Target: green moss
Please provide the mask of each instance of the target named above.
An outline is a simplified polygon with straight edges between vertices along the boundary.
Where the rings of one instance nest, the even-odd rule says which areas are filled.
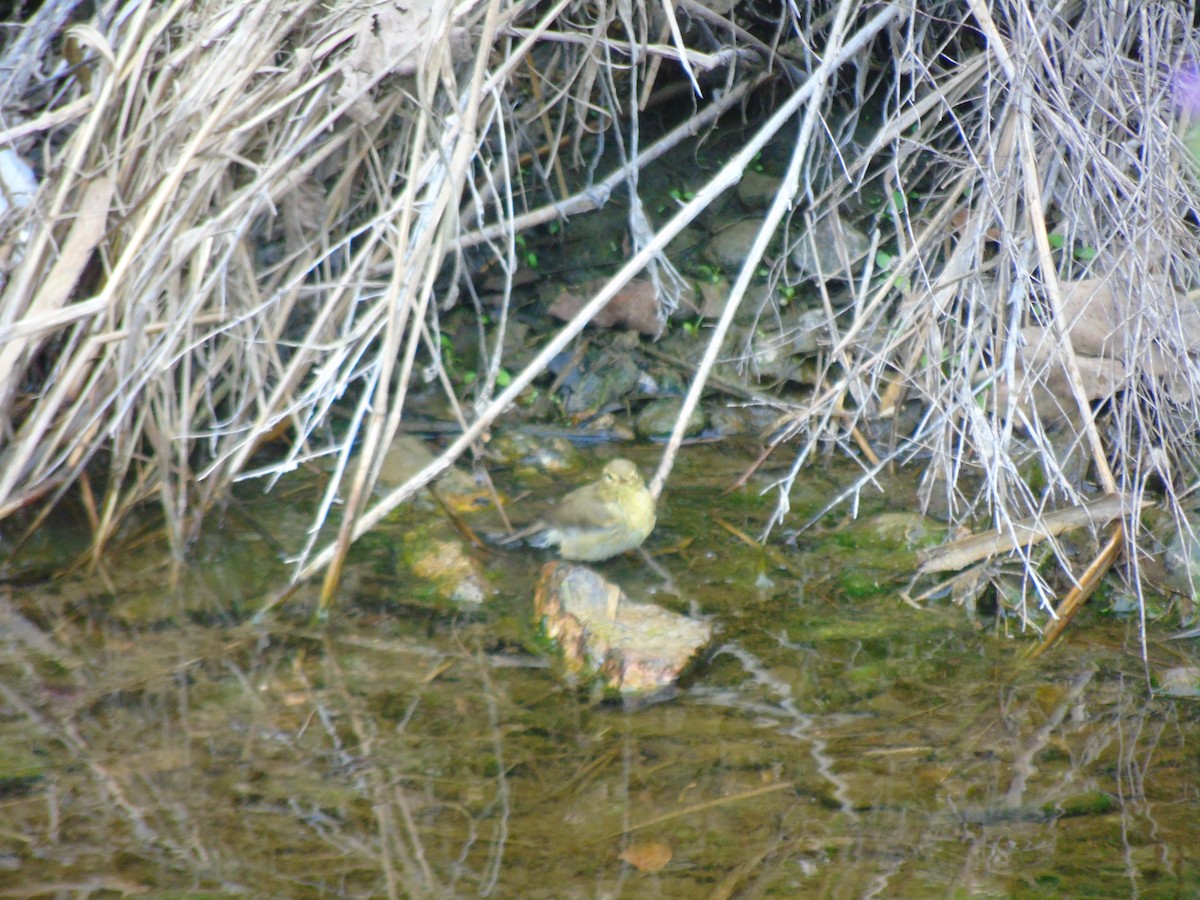
[[[844,595],[849,599],[859,599],[877,596],[884,592],[885,587],[875,573],[863,570],[845,570],[839,580],[839,587]]]
[[[0,746],[0,794],[41,777],[46,771],[46,760],[39,754],[29,749],[14,745]]]
[[[1102,791],[1091,791],[1066,798],[1053,807],[1045,807],[1044,811],[1049,815],[1057,814],[1063,817],[1102,815],[1114,812],[1117,808],[1117,804],[1112,795]]]

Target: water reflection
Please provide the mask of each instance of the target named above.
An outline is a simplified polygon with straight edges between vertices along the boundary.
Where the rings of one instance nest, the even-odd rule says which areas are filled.
[[[1020,642],[980,633],[951,605],[917,613],[885,589],[866,597],[839,591],[828,549],[797,549],[784,568],[710,524],[717,512],[750,534],[769,510],[741,496],[726,504],[699,473],[718,471],[705,459],[666,498],[652,546],[686,548],[662,557],[681,593],[659,601],[712,616],[720,636],[676,700],[633,710],[601,700],[587,684],[571,684],[537,647],[526,587],[540,557],[519,553],[487,560],[498,595],[478,607],[429,603],[395,556],[406,522],[364,546],[331,628],[313,631],[303,595],[262,626],[234,625],[228,610],[251,612],[285,572],[265,564],[261,542],[232,523],[169,588],[161,546],[131,546],[118,572],[25,581],[0,597],[3,822],[0,835],[0,889],[10,893],[238,891],[254,895],[729,896],[1097,896],[1189,894],[1200,884],[1194,848],[1200,774],[1196,704],[1149,697],[1134,625],[1091,617],[1037,664],[1019,661]],[[1196,662],[1195,642],[1150,643],[1155,668]],[[634,559],[606,562],[622,583],[654,591],[661,580]],[[268,521],[289,520],[275,505]]]

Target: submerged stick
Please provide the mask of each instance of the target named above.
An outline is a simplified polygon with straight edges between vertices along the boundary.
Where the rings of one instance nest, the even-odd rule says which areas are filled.
[[[1114,494],[1089,503],[1024,519],[1014,523],[1006,532],[990,532],[971,536],[922,553],[922,560],[916,574],[958,570],[978,561],[1010,552],[1020,547],[1027,548],[1070,530],[1094,524],[1103,524],[1131,512],[1138,512],[1153,504],[1144,500],[1134,505],[1126,495]]]
[[[1052,645],[1071,623],[1088,598],[1092,595],[1119,555],[1125,544],[1125,531],[1124,524],[1119,522],[1105,546],[1092,562],[1078,582],[1071,590],[1055,612],[1056,619],[1047,629],[1040,644],[1029,654],[1029,658],[1038,658]]]

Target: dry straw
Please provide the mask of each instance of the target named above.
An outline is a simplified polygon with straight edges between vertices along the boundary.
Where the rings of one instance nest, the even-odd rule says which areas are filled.
[[[1184,143],[1189,107],[1175,88],[1199,49],[1185,7],[1071,3],[1053,9],[1017,4],[764,4],[738,22],[725,4],[694,2],[598,5],[580,2],[365,3],[361,2],[46,3],[30,21],[9,29],[0,64],[0,150],[33,165],[38,190],[31,204],[8,203],[0,234],[0,514],[46,508],[71,491],[85,501],[99,555],[131,508],[158,501],[179,556],[235,480],[256,476],[268,485],[310,459],[332,455],[334,476],[315,512],[309,545],[295,548],[297,580],[325,571],[328,600],[349,544],[465,452],[618,289],[648,266],[670,283],[665,245],[738,178],[759,147],[784,139],[795,145],[786,179],[747,260],[688,399],[696,401],[729,322],[778,225],[794,240],[836,209],[864,220],[864,195],[885,198],[869,224],[892,258],[871,255],[851,273],[851,302],[824,294],[827,337],[818,385],[808,402],[778,401],[792,470],[778,485],[781,519],[794,478],[815,452],[843,446],[868,462],[850,502],[889,459],[921,460],[925,495],[960,521],[984,519],[1003,532],[1048,509],[1083,504],[1082,467],[1135,510],[1150,483],[1182,490],[1194,478],[1198,333],[1186,289],[1195,283],[1195,164]],[[479,253],[512,275],[521,230],[597,207],[644,166],[742,100],[752,89],[773,91],[772,109],[735,156],[669,221],[647,228],[634,203],[632,259],[503,391],[496,387],[503,358],[492,352],[463,409],[463,432],[433,465],[378,501],[371,492],[417,371],[439,361],[437,316],[462,299],[448,273]],[[694,118],[653,145],[637,146],[631,122],[669,76],[701,89]],[[604,128],[624,144],[623,167],[586,176],[590,135]],[[275,435],[287,434],[289,451],[264,468],[255,454]],[[918,416],[890,441],[877,428],[908,409]],[[345,501],[336,536],[323,527],[337,499]],[[671,445],[655,483],[662,488],[677,444]],[[349,411],[349,426],[332,427],[336,404]],[[782,255],[771,277],[792,278]]]

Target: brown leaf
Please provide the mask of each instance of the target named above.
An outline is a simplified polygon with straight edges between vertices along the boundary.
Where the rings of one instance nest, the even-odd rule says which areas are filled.
[[[1029,391],[1034,405],[1043,420],[1053,421],[1075,409],[1071,383],[1065,367],[1063,355],[1052,330],[1038,326],[1028,326],[1021,329],[1022,345],[1019,349],[1016,369],[1018,376],[1018,403],[1025,403],[1025,391]],[[1126,367],[1117,359],[1077,354],[1076,363],[1081,378],[1086,399],[1093,401],[1108,397],[1123,386],[1127,377]],[[1001,384],[1000,402],[1007,396]]]
[[[1200,351],[1200,312],[1189,297],[1178,294],[1165,276],[1153,275],[1129,283],[1115,275],[1063,282],[1059,315],[1081,379],[1085,398],[1091,402],[1106,398],[1123,389],[1134,371],[1160,378],[1159,390],[1166,394],[1188,389],[1188,360]],[[1031,404],[1043,420],[1051,421],[1074,412],[1073,389],[1066,368],[1066,357],[1056,330],[1033,323],[1021,329],[1015,369],[1014,385],[998,384],[998,408],[1005,407],[1010,390],[1027,413]]]
[[[623,327],[632,329],[648,336],[656,337],[661,333],[662,325],[659,316],[659,306],[656,292],[652,283],[648,281],[635,279],[625,286],[592,320],[591,324],[603,328]],[[548,309],[550,314],[563,321],[569,321],[591,300],[597,290],[606,283],[601,280],[594,280],[578,286],[575,291],[565,290],[559,294]]]
[[[620,854],[620,859],[642,872],[656,872],[666,866],[672,859],[672,850],[667,844],[651,841],[632,845]]]
[[[1073,347],[1077,354],[1114,360],[1129,366],[1135,353],[1144,369],[1159,377],[1175,376],[1181,371],[1181,355],[1200,352],[1200,317],[1193,302],[1177,294],[1164,276],[1150,276],[1138,284],[1139,290],[1131,290],[1115,276],[1063,282],[1061,312]],[[1159,334],[1166,340],[1165,346],[1149,342],[1144,336]]]

